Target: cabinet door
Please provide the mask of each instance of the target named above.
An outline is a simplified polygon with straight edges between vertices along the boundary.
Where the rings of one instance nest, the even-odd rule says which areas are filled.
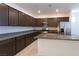
[[[25,14],[25,26],[30,26],[30,16]]]
[[[0,4],[0,26],[7,26],[8,24],[8,6],[4,4]]]
[[[33,38],[40,33],[36,32],[32,32],[34,33],[27,34],[26,37],[26,46],[30,45],[30,44],[36,40],[38,39]]]
[[[33,21],[31,16],[28,16],[28,26],[32,26],[32,21]]]
[[[31,22],[31,20],[30,16],[25,14],[21,12],[19,12],[19,25],[22,26],[30,26]]]
[[[10,7],[9,8],[9,25],[12,26],[18,26],[18,11],[17,10]]]
[[[61,17],[57,19],[61,20],[59,21],[62,22],[60,21],[67,22],[69,21],[69,17]]]
[[[34,19],[34,23],[36,27],[40,27],[43,26],[43,20],[41,19]]]
[[[31,43],[31,38],[26,38],[26,46],[30,45]]]
[[[34,26],[34,21],[33,17],[30,17],[30,23],[31,21],[30,25],[33,26]]]
[[[19,26],[24,26],[25,25],[25,21],[26,17],[25,19],[25,14],[21,12],[19,12]]]
[[[47,19],[48,25],[48,27],[57,27],[59,23],[57,18],[49,18]]]
[[[31,16],[29,16],[29,26],[33,26],[33,21]]]
[[[1,41],[0,44],[0,56],[11,56],[15,54],[15,39],[14,38],[12,39],[8,39],[4,41]]]
[[[31,38],[30,34],[27,34],[26,37],[26,46],[30,45],[31,43]]]
[[[29,33],[31,34],[27,34],[26,37],[26,46],[30,45],[33,41],[35,41],[34,37],[35,33]]]
[[[31,43],[35,41],[37,39],[33,38],[39,34],[36,32],[32,32],[34,33],[30,33],[30,37],[31,41],[30,39]]]
[[[16,53],[20,51],[24,48],[26,47],[26,40],[25,36],[19,36],[21,37],[16,37]]]

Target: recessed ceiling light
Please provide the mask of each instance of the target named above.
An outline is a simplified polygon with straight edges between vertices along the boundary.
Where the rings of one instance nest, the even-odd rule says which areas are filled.
[[[56,8],[56,12],[59,12],[58,8],[57,10]]]
[[[40,14],[40,10],[36,11]]]

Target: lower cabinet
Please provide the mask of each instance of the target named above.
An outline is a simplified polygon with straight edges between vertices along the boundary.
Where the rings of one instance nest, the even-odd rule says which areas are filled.
[[[13,37],[12,39],[8,39],[5,41],[1,41],[0,44],[0,56],[11,56],[15,54],[15,39]]]
[[[31,38],[26,38],[26,46],[30,45],[31,43]]]
[[[16,53],[17,53],[22,50],[22,49],[26,47],[26,37],[24,36],[18,36],[20,37],[16,37],[15,40],[15,45]]]
[[[27,34],[26,37],[26,46],[27,46],[36,40],[38,39],[33,38],[37,35],[41,33],[37,32],[32,32],[34,33]]]
[[[58,31],[56,30],[48,30],[48,33],[58,33]]]
[[[36,40],[35,38],[34,40],[34,36],[36,36],[36,32],[32,33],[25,35],[20,36],[9,39],[8,39],[1,41],[0,42],[0,56],[12,56],[19,52],[26,47]]]
[[[27,34],[26,37],[26,46],[30,45],[33,41],[33,36],[32,38],[31,34]]]

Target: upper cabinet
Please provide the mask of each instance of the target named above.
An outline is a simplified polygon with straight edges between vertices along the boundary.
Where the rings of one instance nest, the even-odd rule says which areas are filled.
[[[69,17],[62,17],[58,18],[59,21],[62,22],[60,21],[67,22],[69,21]]]
[[[57,27],[59,23],[58,20],[58,18],[49,18],[47,19],[48,25],[48,27]]]
[[[4,4],[0,4],[0,26],[9,26],[7,25],[12,26],[28,26],[41,27],[43,26],[44,19],[39,19],[41,18],[37,19],[32,17],[22,12],[15,9]],[[57,18],[46,18],[47,22],[48,22],[48,26],[51,27],[57,27],[61,21],[66,22],[70,21],[69,20],[69,17],[61,17]]]
[[[24,26],[25,24],[25,20],[26,18],[24,13],[20,12],[19,13],[19,26]]]
[[[33,21],[33,17],[29,16],[31,17],[29,17],[30,21],[29,20],[30,24],[28,25],[33,26],[34,26]]]
[[[58,18],[48,18],[47,20],[49,28],[50,27],[57,27],[58,26],[60,22],[68,22],[69,21],[69,17],[60,17]]]
[[[9,7],[9,26],[18,26],[18,19],[19,21],[18,16],[18,11],[16,9]]]
[[[13,8],[4,4],[0,4],[0,26],[34,26],[34,21],[32,20],[36,19],[24,13]]]
[[[8,24],[8,6],[4,4],[0,4],[0,26],[7,26]]]
[[[31,16],[24,14],[26,13],[19,12],[19,26],[31,26]]]
[[[26,26],[31,26],[31,16],[27,15],[26,16],[25,22]]]
[[[41,19],[34,19],[35,28],[36,27],[42,27],[43,25],[43,20]]]

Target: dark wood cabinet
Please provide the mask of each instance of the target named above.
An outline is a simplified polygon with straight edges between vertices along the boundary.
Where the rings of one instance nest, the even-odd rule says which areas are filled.
[[[33,38],[28,38],[30,37],[26,38],[26,47],[29,45],[33,42]]]
[[[29,20],[28,24],[29,22],[29,26],[33,26],[34,24],[33,23],[33,19],[32,18],[34,17],[30,16],[29,15],[28,22]]]
[[[31,22],[31,20],[30,16],[25,14],[25,18],[26,16],[25,21],[25,26],[30,26]]]
[[[33,21],[31,16],[29,16],[29,26],[33,26],[33,22],[31,21]]]
[[[30,23],[31,21],[30,26],[33,26],[34,28],[35,24],[35,20],[34,22],[35,18],[31,17],[30,21]]]
[[[0,26],[33,26],[37,27],[38,25],[38,27],[42,26],[42,20],[34,18],[33,17],[26,14],[11,7],[4,4],[0,4]]]
[[[0,4],[0,26],[9,26],[7,25],[12,26],[32,26],[33,24],[32,25],[33,21],[31,20],[32,18],[32,17],[26,14],[15,9],[4,4]]]
[[[32,38],[31,34],[32,33],[26,35],[26,46],[30,45],[33,41],[33,36]]]
[[[38,19],[34,18],[24,13],[13,8],[8,6],[5,4],[0,4],[0,26],[9,26],[7,25],[12,26],[19,26],[17,25],[22,26],[30,26],[39,27],[43,26],[43,20],[45,20],[40,18]],[[56,18],[46,18],[48,23],[48,26],[51,27],[57,27],[59,23],[59,22],[63,21],[66,22],[64,21],[68,22],[69,21],[69,17],[60,17]]]
[[[18,11],[16,9],[9,7],[9,26],[18,26],[18,19],[19,21],[18,16]]]
[[[0,26],[8,26],[8,6],[4,4],[0,4]]]
[[[24,48],[26,47],[26,37],[24,36],[18,36],[20,37],[16,37],[15,42],[16,46],[15,44],[16,48],[15,46],[16,50],[16,53],[20,51]]]
[[[58,17],[56,18],[44,18],[34,19],[34,21],[33,21],[36,27],[40,27],[43,26],[43,22],[47,22],[48,23],[48,27],[57,27],[58,26],[60,22],[69,22],[69,17]]]
[[[15,39],[13,37],[12,39],[8,39],[6,40],[0,41],[0,56],[10,56],[15,55]]]
[[[58,31],[56,30],[48,30],[48,33],[58,33]]]
[[[34,37],[39,33],[35,32],[32,32],[34,33],[30,33],[26,35],[20,36],[15,38],[15,45],[16,53],[17,53],[29,45],[37,39],[34,39]]]
[[[69,21],[69,17],[62,17],[58,18],[59,21],[62,22],[60,21],[67,22]]]
[[[22,26],[31,26],[31,16],[24,14],[26,13],[19,12],[19,25]]]
[[[43,20],[41,19],[35,19],[33,20],[34,22],[35,27],[42,27],[43,25]]]
[[[37,32],[33,32],[25,35],[24,35],[16,37],[9,39],[5,39],[7,40],[0,41],[0,56],[12,56],[19,52],[26,47],[36,40],[38,39],[33,38],[40,33]]]
[[[16,53],[17,53],[23,49],[24,48],[31,44],[32,42],[36,40],[36,39],[33,38],[37,35],[35,31],[34,33],[29,33],[29,34],[17,37],[16,37],[15,41],[15,45]]]
[[[26,17],[25,19],[25,14],[21,12],[19,12],[19,26],[24,26],[25,25],[25,21]]]
[[[59,23],[58,20],[58,18],[49,18],[47,19],[48,25],[48,27],[57,27]]]
[[[34,33],[27,34],[26,37],[26,46],[30,45],[30,44],[36,40],[38,39],[33,38],[37,35],[41,33],[37,32],[32,32]]]

